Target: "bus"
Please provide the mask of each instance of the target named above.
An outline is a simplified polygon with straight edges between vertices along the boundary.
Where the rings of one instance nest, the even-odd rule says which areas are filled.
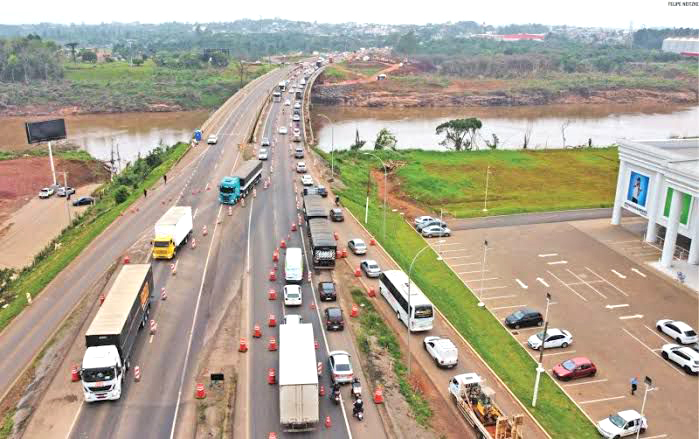
[[[387,301],[396,313],[397,317],[407,326],[411,332],[420,331],[426,331],[432,329],[433,325],[434,315],[433,305],[412,280],[409,287],[408,276],[403,272],[399,270],[388,270],[382,272],[379,278],[379,287],[380,293]],[[408,290],[410,290],[410,312],[408,309]],[[408,317],[410,314],[410,323],[408,323]]]
[[[302,249],[297,247],[290,247],[286,249],[285,266],[285,279],[287,283],[293,283],[300,284],[303,280],[303,273],[304,269],[303,264],[303,258]]]
[[[278,85],[278,89],[281,93],[282,92],[286,91],[286,81],[281,81]]]

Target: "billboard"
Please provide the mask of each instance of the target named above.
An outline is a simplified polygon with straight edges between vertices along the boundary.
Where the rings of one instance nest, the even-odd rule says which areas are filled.
[[[638,172],[632,171],[629,178],[626,200],[631,203],[645,210],[648,196],[649,183],[650,181],[649,177]]]
[[[56,120],[51,120],[36,122],[29,122],[25,123],[26,134],[28,143],[31,144],[55,140],[66,139],[66,132],[64,119],[54,119]]]
[[[681,193],[681,197],[682,203],[680,214],[680,223],[686,226],[688,225],[692,196],[686,193]],[[667,188],[663,217],[669,218],[671,204],[673,192],[673,188]]]

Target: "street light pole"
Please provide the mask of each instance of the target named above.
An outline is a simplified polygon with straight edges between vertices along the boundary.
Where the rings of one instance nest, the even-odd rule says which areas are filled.
[[[645,387],[644,396],[643,400],[640,415],[641,413],[641,425],[638,426],[637,434],[636,435],[636,439],[639,439],[640,434],[641,430],[641,427],[643,427],[643,419],[645,406],[648,392],[652,389],[652,380],[650,377],[646,376],[644,380]]]
[[[384,174],[384,189],[383,212],[383,239],[385,242],[386,234],[386,222],[387,200],[387,168],[383,160],[374,154],[367,152],[363,153],[363,154],[374,157],[381,162],[383,168]],[[367,222],[368,214],[368,201],[369,191],[367,191],[367,202],[365,212],[365,223]]]
[[[483,308],[485,304],[482,300],[482,293],[483,289],[484,275],[486,260],[488,241],[484,239],[483,254],[483,259],[481,273],[481,279],[479,292],[478,297],[479,298],[478,307]]]
[[[332,120],[327,116],[323,114],[318,114],[318,116],[325,117],[331,125],[331,177],[330,182],[334,181],[334,124]]]
[[[484,200],[484,205],[483,212],[487,212],[487,204],[488,188],[490,171],[490,167],[488,164],[486,175],[485,195]]]
[[[70,226],[71,221],[71,217],[69,205],[69,195],[67,192],[68,185],[67,184],[67,172],[65,171],[63,172],[64,180],[64,190],[66,191],[65,195],[66,203],[66,208],[68,219],[68,226]]]
[[[536,370],[536,377],[535,381],[533,398],[532,403],[532,407],[536,407],[541,374],[545,371],[542,364],[543,358],[544,347],[548,325],[548,314],[551,297],[550,293],[546,293],[546,304],[544,329],[540,351],[539,361]]]

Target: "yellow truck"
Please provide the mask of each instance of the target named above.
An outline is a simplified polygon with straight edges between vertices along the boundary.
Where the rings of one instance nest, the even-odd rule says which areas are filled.
[[[152,253],[153,259],[173,259],[176,255],[178,248],[186,244],[192,232],[193,226],[192,211],[191,206],[173,206],[157,221],[154,227],[154,237],[152,242],[153,246]]]

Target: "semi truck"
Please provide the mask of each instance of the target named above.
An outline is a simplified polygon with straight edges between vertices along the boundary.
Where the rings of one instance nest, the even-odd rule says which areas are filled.
[[[315,429],[319,419],[319,401],[318,376],[316,359],[315,342],[312,324],[308,323],[291,323],[279,325],[279,383],[280,423],[284,432],[309,431]]]
[[[262,172],[262,162],[258,160],[245,161],[235,172],[233,176],[224,177],[219,184],[219,202],[223,204],[236,204],[240,198],[246,197],[253,190],[253,186],[261,180]]]
[[[123,266],[85,334],[86,349],[79,372],[82,383],[85,402],[92,402],[106,400],[117,400],[121,397],[125,375],[130,367],[133,348],[138,334],[145,325],[149,317],[153,287],[153,277],[151,264],[134,264]]]
[[[316,194],[310,194],[303,197],[303,205],[304,219],[307,221],[314,218],[328,218],[328,209],[324,205],[323,200],[321,196]]]
[[[337,250],[337,245],[330,227],[329,219],[324,218],[314,218],[307,221],[310,240],[309,244],[311,249],[312,261],[314,269],[333,269],[335,266],[335,262]]]
[[[193,229],[193,222],[191,206],[173,206],[155,223],[152,253],[153,259],[173,259],[176,255],[178,249],[188,241]]]
[[[448,391],[452,395],[459,410],[475,431],[479,439],[523,439],[523,424],[524,420],[521,414],[516,415],[509,419],[495,402],[495,393],[491,388],[484,386],[484,380],[476,373],[470,372],[452,377],[449,383]]]

